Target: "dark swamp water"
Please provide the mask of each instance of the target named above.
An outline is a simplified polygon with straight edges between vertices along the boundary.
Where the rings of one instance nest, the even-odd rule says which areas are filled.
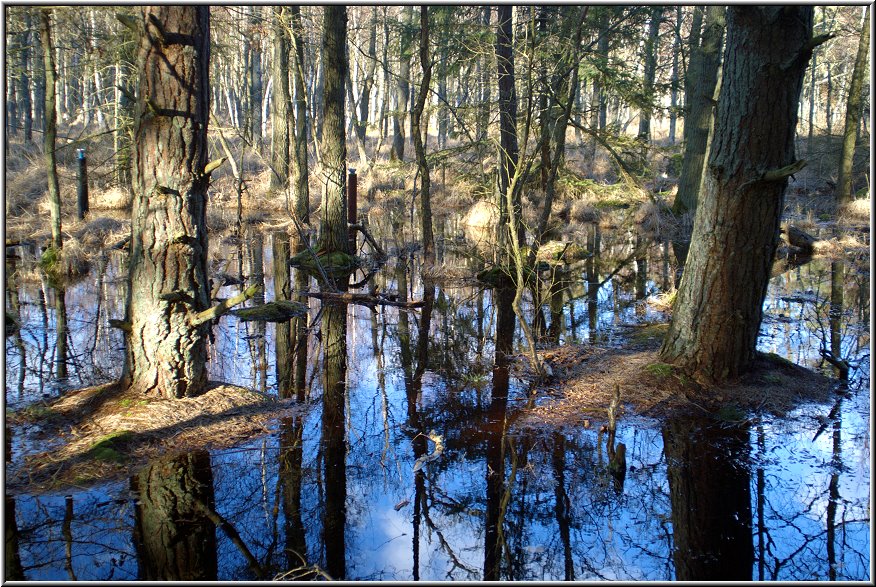
[[[618,420],[617,440],[626,446],[626,474],[612,475],[597,427],[556,430],[520,427],[516,418],[531,402],[543,402],[495,356],[526,350],[519,326],[512,331],[491,290],[472,285],[426,287],[414,269],[420,262],[396,255],[375,277],[381,291],[398,292],[401,299],[431,301],[416,311],[310,302],[314,331],[308,339],[303,411],[274,425],[272,433],[224,450],[201,451],[153,462],[133,478],[41,495],[19,494],[5,498],[7,580],[268,579],[298,568],[284,578],[332,577],[354,580],[596,580],[751,579],[782,580],[866,580],[870,578],[870,530],[869,265],[816,260],[776,276],[771,282],[759,348],[834,376],[819,352],[827,348],[851,363],[848,388],[829,405],[802,405],[783,417],[757,416],[735,425],[719,425],[691,416],[660,421],[626,414]],[[6,337],[6,409],[119,376],[123,341],[107,320],[123,316],[125,287],[122,257],[112,254],[64,292],[34,278],[15,279],[27,259],[7,268],[6,311],[21,318],[21,332]],[[593,261],[568,273],[566,286],[543,308],[545,340],[620,346],[635,324],[660,320],[661,314],[644,302],[670,286],[675,261],[665,243],[650,243],[645,254],[614,272],[636,240],[628,232],[603,232]],[[277,349],[277,325],[245,323],[226,315],[214,330],[210,367],[211,378],[278,394],[277,373],[290,373],[288,353]],[[241,272],[265,283],[265,300],[274,299],[273,237],[254,234],[242,248],[219,244],[227,273]],[[21,458],[21,438],[9,438],[12,460]],[[210,515],[190,504],[210,503]],[[59,344],[57,332],[66,323],[67,334]],[[238,286],[227,286],[219,295],[236,293]]]

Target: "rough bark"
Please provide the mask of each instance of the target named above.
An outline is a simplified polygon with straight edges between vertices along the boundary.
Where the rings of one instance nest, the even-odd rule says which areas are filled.
[[[131,480],[131,489],[137,497],[135,512],[135,543],[137,547],[139,579],[147,581],[215,581],[217,577],[217,543],[214,523],[205,515],[202,505],[213,509],[214,495],[210,456],[205,450],[152,463]]]
[[[685,103],[686,113],[683,133],[684,151],[677,193],[673,206],[674,213],[679,214],[695,210],[703,183],[705,162],[708,158],[714,120],[715,105],[718,97],[721,53],[726,7],[713,5],[706,8],[705,21],[705,29],[702,33],[702,44],[691,46],[689,64],[685,81]]]
[[[422,79],[417,99],[411,112],[411,133],[413,137],[419,173],[421,182],[420,191],[421,204],[420,209],[421,228],[423,241],[424,263],[429,264],[433,263],[435,258],[430,189],[430,178],[425,149],[423,142],[421,125],[423,113],[429,92],[432,73],[432,65],[429,50],[429,25],[427,8],[424,4],[420,10],[420,43],[419,52],[422,70]]]
[[[866,6],[856,58],[852,75],[846,107],[845,124],[836,193],[836,200],[838,205],[845,206],[853,200],[853,162],[856,138],[856,133],[865,101],[862,90],[867,66],[867,58],[869,54],[870,28],[870,7]]]
[[[322,202],[322,213],[318,249],[328,253],[338,251],[349,253],[346,200],[346,166],[345,99],[345,79],[348,74],[346,43],[346,31],[347,19],[346,8],[342,6],[326,6],[324,20],[323,58],[325,62],[323,114],[323,135],[321,145],[321,158],[324,171],[324,182]]]
[[[798,103],[806,65],[811,53],[812,7],[735,7],[729,8],[723,84],[703,199],[697,210],[689,254],[669,329],[661,350],[662,360],[675,364],[698,380],[707,383],[736,378],[746,370],[754,357],[762,309],[775,250],[788,175],[801,167],[795,163],[794,142]]]
[[[289,80],[289,58],[288,14],[285,6],[274,6],[272,23],[273,49],[272,60],[273,94],[271,105],[272,129],[272,172],[270,178],[270,188],[276,190],[286,189],[289,183],[290,155],[290,126],[291,102]]]
[[[39,11],[40,19],[39,28],[42,47],[45,77],[44,110],[45,114],[44,151],[44,158],[47,171],[52,247],[58,249],[62,248],[61,219],[61,204],[57,170],[55,148],[57,128],[57,115],[55,85],[56,81],[56,74],[54,54],[54,46],[52,40],[52,29],[50,21],[51,9],[45,7]]]
[[[133,175],[135,194],[133,205],[127,317],[132,329],[127,338],[128,351],[125,381],[143,393],[156,393],[169,398],[198,395],[206,386],[206,323],[195,324],[195,316],[208,308],[206,201],[209,177],[203,173],[207,162],[207,129],[209,109],[208,63],[209,59],[209,10],[207,6],[144,7],[138,58],[140,85],[137,107]]]
[[[295,197],[295,212],[301,222],[305,224],[309,223],[309,187],[308,154],[307,144],[308,122],[306,98],[306,87],[304,81],[304,49],[300,8],[295,5],[291,5],[287,7],[290,16],[291,36],[294,52],[293,84],[295,93],[294,100],[295,117],[294,152],[294,164],[292,168],[293,175],[292,180]]]

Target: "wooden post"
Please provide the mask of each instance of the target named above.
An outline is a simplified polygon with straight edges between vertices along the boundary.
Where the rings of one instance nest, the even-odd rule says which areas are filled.
[[[347,187],[348,221],[348,224],[353,225],[358,224],[357,215],[357,177],[355,168],[349,168]],[[355,255],[356,251],[356,229],[349,227],[349,253]]]
[[[88,198],[87,166],[85,149],[77,149],[78,166],[77,179],[78,183],[77,194],[78,219],[84,219],[86,213],[89,211]]]

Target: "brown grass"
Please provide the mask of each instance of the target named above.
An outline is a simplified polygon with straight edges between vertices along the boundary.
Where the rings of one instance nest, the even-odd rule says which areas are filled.
[[[92,482],[129,476],[153,458],[170,453],[184,452],[198,448],[218,448],[229,447],[269,431],[270,422],[301,408],[292,400],[278,400],[241,387],[216,384],[199,397],[165,400],[146,396],[114,383],[71,392],[41,409],[37,430],[27,426],[34,419],[26,414],[7,415],[7,422],[28,431],[30,445],[49,449],[27,455],[18,469],[7,473],[7,490],[41,491],[69,485],[87,485]],[[96,453],[95,448],[101,442],[116,437],[119,441],[111,445],[114,452]]]

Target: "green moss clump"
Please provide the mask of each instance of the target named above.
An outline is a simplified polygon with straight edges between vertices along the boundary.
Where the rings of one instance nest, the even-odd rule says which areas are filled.
[[[243,321],[285,322],[295,317],[303,316],[307,314],[309,307],[307,304],[294,301],[284,300],[276,300],[276,301],[247,308],[232,311],[233,314]]]
[[[674,367],[671,365],[665,363],[661,363],[653,363],[646,366],[647,371],[654,376],[664,378],[672,375],[674,371]]]
[[[87,455],[92,459],[108,462],[122,462],[125,458],[121,451],[122,447],[134,438],[134,433],[128,430],[121,430],[102,437],[95,442],[88,451]]]
[[[335,251],[329,253],[321,252],[317,252],[317,256],[320,264],[327,274],[333,278],[341,278],[354,272],[361,264],[359,259],[355,256],[339,251]],[[304,251],[290,258],[290,265],[294,267],[298,267],[318,277],[321,277],[315,261],[310,251]]]

